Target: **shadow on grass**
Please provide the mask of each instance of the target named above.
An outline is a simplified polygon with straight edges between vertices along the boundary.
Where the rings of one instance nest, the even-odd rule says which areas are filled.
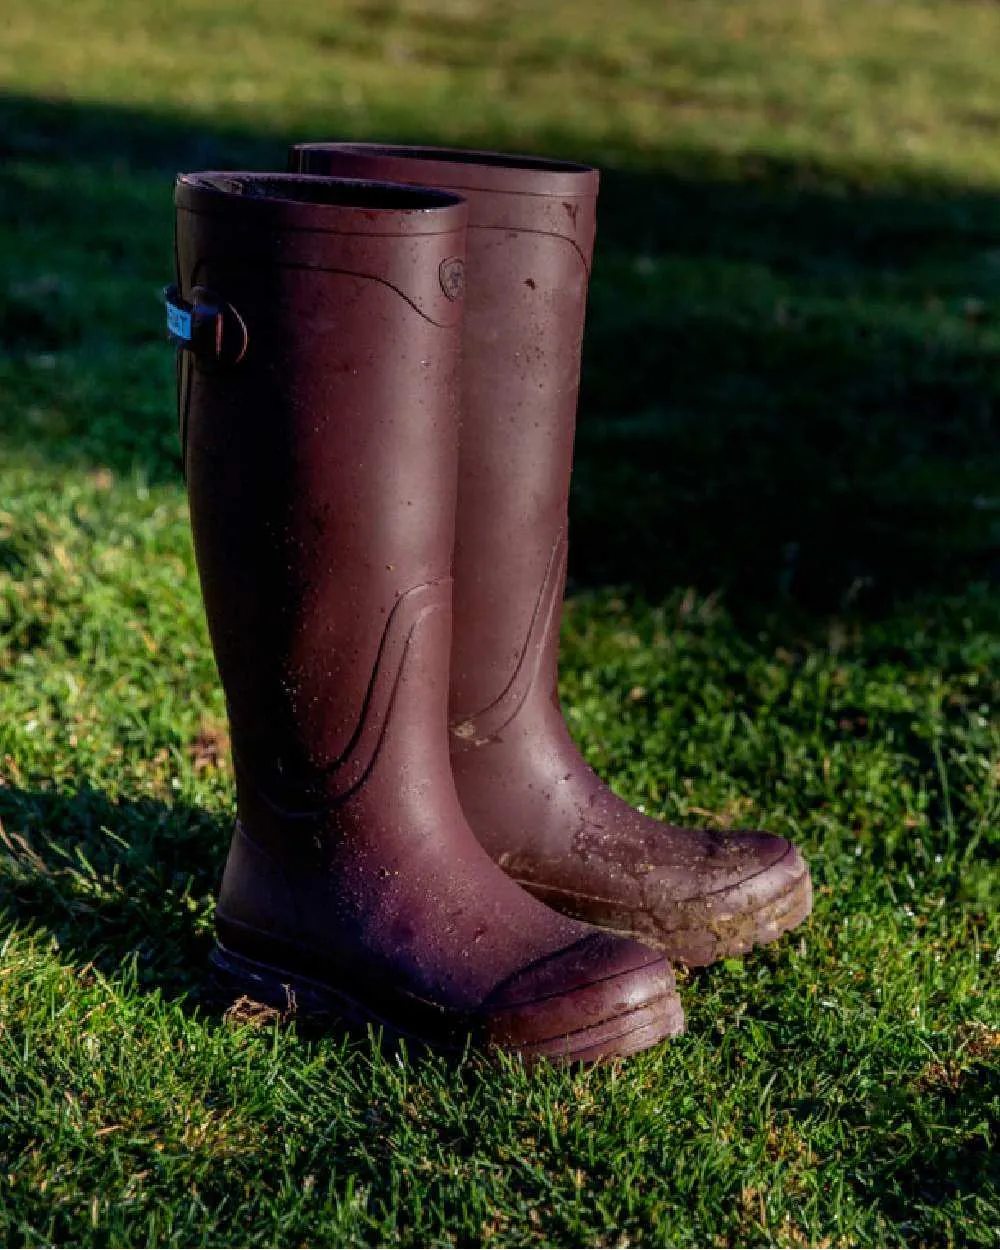
[[[571,573],[576,585],[625,584],[653,598],[680,585],[724,593],[736,616],[775,612],[885,612],[903,596],[945,594],[997,577],[1000,524],[996,351],[1000,338],[991,303],[1000,275],[1000,236],[994,195],[970,189],[900,182],[901,175],[752,161],[721,170],[715,157],[684,153],[654,168],[606,172],[587,340],[572,513],[574,539]],[[6,411],[0,433],[7,450],[66,465],[75,459],[178,481],[173,442],[170,352],[164,343],[156,290],[170,277],[171,179],[176,169],[223,165],[282,166],[287,136],[204,129],[186,121],[98,106],[0,97],[0,364],[26,412]],[[537,142],[553,155],[588,156],[580,136],[547,134]],[[489,145],[489,134],[469,134],[469,144]],[[434,134],[414,133],[393,138],[432,141]]]
[[[887,1086],[879,1100],[861,1107],[841,1106],[838,1117],[858,1149],[861,1166],[853,1172],[852,1183],[859,1198],[889,1221],[903,1239],[917,1238],[920,1244],[950,1244],[957,1234],[956,1218],[974,1218],[987,1227],[991,1216],[985,1208],[976,1209],[977,1204],[995,1203],[1000,1181],[1000,1160],[994,1147],[1000,1127],[1000,1070],[978,1058],[960,1074],[939,1078],[931,1074],[895,1088]]]
[[[87,785],[72,794],[22,789],[9,785],[0,788],[0,922],[5,930],[32,931],[54,941],[74,964],[95,966],[109,975],[134,962],[140,984],[173,997],[183,994],[198,1002],[212,940],[212,902],[228,845],[229,825],[203,811],[179,803],[167,804],[155,799],[115,800]]]
[[[996,1200],[1000,1179],[1000,1158],[995,1147],[1000,1128],[1000,1070],[978,1061],[963,1076],[958,1084],[936,1101],[933,1117],[928,1117],[926,1106],[915,1118],[925,1120],[920,1129],[920,1148],[903,1164],[887,1141],[883,1162],[875,1171],[879,1207],[887,1219],[899,1224],[901,1230],[921,1224],[913,1217],[919,1208],[933,1213],[950,1200],[973,1204],[979,1198]]]

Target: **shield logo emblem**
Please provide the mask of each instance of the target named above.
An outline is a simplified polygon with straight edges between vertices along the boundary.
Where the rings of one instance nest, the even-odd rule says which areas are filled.
[[[464,261],[459,258],[451,258],[443,261],[440,266],[439,271],[440,284],[447,298],[453,301],[459,299],[464,293]]]

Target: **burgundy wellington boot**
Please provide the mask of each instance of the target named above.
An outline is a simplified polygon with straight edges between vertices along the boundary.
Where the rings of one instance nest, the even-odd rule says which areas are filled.
[[[196,554],[212,641],[229,708],[239,814],[218,904],[215,971],[222,988],[300,1015],[382,1025],[389,1033],[448,1048],[474,1041],[536,1057],[589,1060],[635,1052],[681,1030],[682,1015],[669,962],[641,945],[601,933],[544,906],[498,869],[469,830],[455,791],[448,750],[447,710],[466,206],[455,196],[430,190],[277,174],[201,173],[180,176],[176,190],[177,286],[168,294],[168,325],[178,346],[181,429]]]
[[[456,191],[470,209],[459,488],[455,556],[455,618],[450,685],[451,756],[462,807],[477,837],[505,871],[539,898],[563,912],[660,948],[676,960],[699,966],[769,941],[802,922],[812,908],[809,868],[793,844],[765,832],[683,830],[641,815],[617,797],[587,766],[568,734],[556,693],[560,613],[565,581],[567,539],[566,520],[585,304],[595,228],[598,172],[585,166],[483,152],[345,144],[303,144],[292,149],[291,165],[308,173],[380,178]]]

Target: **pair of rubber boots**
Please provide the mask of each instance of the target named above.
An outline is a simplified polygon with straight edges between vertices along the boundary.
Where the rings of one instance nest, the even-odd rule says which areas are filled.
[[[365,1024],[439,1047],[495,1046],[535,1059],[594,1060],[637,1052],[684,1027],[670,959],[698,966],[773,939],[809,913],[809,870],[789,842],[763,833],[677,830],[631,810],[589,770],[567,732],[556,696],[558,637],[566,564],[566,517],[585,302],[595,228],[597,172],[584,166],[488,153],[334,144],[294,148],[290,174],[202,173],[180,176],[176,189],[176,286],[168,296],[168,323],[178,351],[179,418],[196,553],[213,646],[228,702],[239,812],[218,906],[214,974],[222,990],[307,1018]]]

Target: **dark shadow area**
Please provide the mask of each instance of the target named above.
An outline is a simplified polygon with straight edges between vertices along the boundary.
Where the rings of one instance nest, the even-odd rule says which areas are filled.
[[[1000,533],[996,479],[996,353],[997,231],[993,196],[952,188],[846,189],[839,195],[796,187],[809,173],[779,166],[754,169],[746,184],[699,182],[651,174],[613,174],[604,183],[575,481],[574,569],[582,581],[624,581],[657,596],[676,584],[725,588],[730,609],[797,606],[817,612],[885,612],[902,596],[948,593],[997,576]]]
[[[731,609],[792,604],[814,611],[885,611],[901,596],[947,593],[998,573],[998,500],[989,479],[996,469],[995,327],[989,302],[996,290],[996,260],[985,262],[998,239],[991,196],[953,190],[848,191],[841,197],[796,189],[789,170],[777,169],[751,184],[722,186],[623,174],[605,181],[600,238],[612,260],[618,248],[629,272],[617,271],[617,304],[602,290],[600,250],[589,341],[575,489],[577,566],[582,580],[622,580],[657,595],[672,585],[723,586]]]
[[[720,170],[717,158],[685,152],[657,167],[605,172],[589,315],[572,506],[574,586],[625,585],[655,599],[681,586],[725,593],[727,606],[748,624],[776,612],[798,622],[832,613],[882,615],[906,597],[942,596],[995,579],[1000,569],[1000,452],[996,438],[1000,333],[993,301],[1000,275],[1000,232],[996,197],[984,191],[905,180],[898,171],[844,172],[754,159]],[[59,465],[81,460],[126,472],[138,466],[152,481],[177,479],[170,352],[164,341],[156,290],[170,278],[171,182],[178,168],[283,166],[286,141],[319,136],[254,134],[99,106],[0,98],[0,366],[43,416],[9,414],[0,427],[3,446]],[[580,136],[544,134],[536,146],[547,155],[588,159]],[[370,137],[433,142],[434,134],[414,134]],[[489,134],[469,134],[469,145],[490,145]]]
[[[994,1201],[1000,1181],[1000,1157],[995,1146],[1000,1128],[1000,1071],[979,1061],[961,1076],[955,1088],[947,1092],[934,1110],[933,1119],[920,1125],[919,1150],[903,1161],[888,1148],[875,1175],[874,1192],[879,1195],[879,1206],[886,1219],[898,1224],[904,1234],[908,1225],[919,1235],[947,1234],[949,1229],[934,1229],[935,1213],[945,1202],[958,1199],[971,1207],[978,1195]]]
[[[34,932],[56,942],[63,956],[78,966],[93,966],[110,975],[134,962],[139,983],[149,989],[159,988],[167,996],[188,995],[192,1003],[199,1001],[211,942],[211,904],[221,873],[230,833],[229,825],[198,809],[152,799],[114,800],[88,785],[71,794],[6,786],[0,787],[0,923],[5,931]]]
[[[963,1072],[939,1080],[920,1078],[915,1082],[886,1087],[881,1098],[861,1105],[843,1105],[838,1117],[855,1139],[867,1143],[864,1161],[852,1176],[851,1186],[860,1202],[874,1207],[904,1239],[917,1238],[913,1244],[949,1244],[955,1236],[955,1206],[949,1211],[945,1204],[958,1204],[964,1216],[984,1221],[989,1218],[973,1209],[977,1201],[994,1202],[1000,1179],[1000,1159],[994,1146],[1000,1126],[1000,1070],[977,1057]]]

